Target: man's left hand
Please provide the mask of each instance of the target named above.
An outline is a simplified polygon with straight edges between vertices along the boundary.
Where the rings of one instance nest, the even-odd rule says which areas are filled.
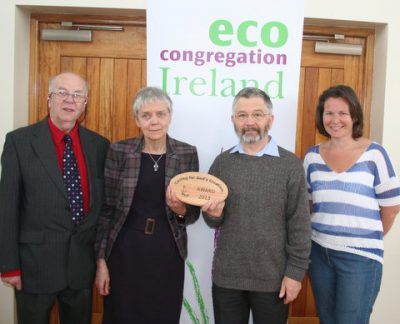
[[[280,298],[284,298],[284,304],[288,304],[296,299],[300,291],[302,286],[301,282],[295,280],[287,277],[285,276],[282,281],[281,287],[279,295]]]
[[[21,276],[14,276],[10,277],[1,277],[1,281],[5,283],[6,284],[10,285],[15,288],[15,289],[20,290],[22,289],[22,285]]]

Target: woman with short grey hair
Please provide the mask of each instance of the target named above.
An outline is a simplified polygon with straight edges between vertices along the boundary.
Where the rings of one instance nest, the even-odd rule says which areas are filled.
[[[101,295],[105,296],[103,324],[156,323],[179,323],[183,297],[184,263],[187,253],[187,241],[186,226],[196,221],[199,216],[199,208],[181,203],[169,186],[170,179],[181,172],[199,171],[197,151],[195,147],[171,138],[167,132],[171,121],[172,101],[160,88],[147,87],[140,90],[134,99],[133,108],[136,123],[143,134],[139,137],[125,140],[111,145],[106,162],[105,171],[105,196],[96,239],[97,266],[96,285]]]

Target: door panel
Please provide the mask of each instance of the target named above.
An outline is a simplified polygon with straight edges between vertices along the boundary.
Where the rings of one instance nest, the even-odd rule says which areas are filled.
[[[30,99],[30,123],[36,122],[47,115],[47,89],[49,78],[62,71],[71,71],[79,73],[89,81],[90,89],[86,115],[81,122],[87,127],[105,136],[113,142],[138,135],[139,131],[132,118],[131,100],[133,96],[146,82],[146,50],[145,17],[113,17],[46,15],[32,16],[31,27]],[[296,146],[296,154],[302,159],[308,147],[324,140],[315,130],[315,109],[319,94],[329,86],[341,83],[353,86],[360,98],[365,114],[365,134],[368,138],[369,126],[369,111],[371,94],[372,59],[374,36],[374,30],[349,28],[335,28],[315,26],[304,26],[304,33],[327,35],[341,33],[346,35],[346,42],[364,45],[364,52],[362,56],[355,56],[314,53],[314,41],[304,40],[303,44],[300,76]],[[106,24],[111,22],[125,27],[124,32],[93,31],[93,43],[42,41],[38,37],[42,28],[60,28],[60,21],[73,21],[79,23]],[[303,280],[303,288],[297,300],[290,305],[289,324],[315,324],[319,322],[317,315],[309,278]],[[102,299],[94,288],[93,293],[93,310],[92,323],[101,323],[103,310]],[[58,323],[56,306],[52,314],[51,324]]]
[[[297,132],[296,143],[296,153],[299,157],[303,158],[307,148],[324,140],[316,131],[315,126],[315,110],[319,96],[323,90],[330,86],[342,83],[353,87],[359,97],[365,116],[365,122],[364,133],[367,138],[369,135],[369,123],[372,73],[372,57],[374,42],[374,31],[370,29],[359,29],[318,27],[314,26],[304,26],[304,34],[332,35],[336,33],[341,33],[346,35],[346,42],[354,44],[362,44],[364,53],[360,56],[315,53],[314,48],[315,41],[303,40],[299,95]]]
[[[32,47],[36,49],[31,57],[30,103],[30,123],[35,122],[47,115],[47,104],[48,82],[50,77],[62,71],[70,71],[78,73],[88,80],[90,88],[86,115],[81,123],[87,127],[103,135],[113,142],[119,140],[138,135],[139,131],[132,119],[131,99],[134,94],[146,84],[146,47],[145,26],[142,24],[138,26],[129,24],[125,20],[118,23],[124,26],[124,31],[92,31],[92,43],[50,41],[43,41],[39,39],[40,30],[45,28],[54,29],[61,28],[60,23],[53,22],[51,16],[43,15],[31,19],[31,30],[37,35],[32,39],[37,45]],[[101,22],[101,17],[92,18],[84,17],[57,16],[57,19],[69,21],[73,20],[79,22],[83,19]]]

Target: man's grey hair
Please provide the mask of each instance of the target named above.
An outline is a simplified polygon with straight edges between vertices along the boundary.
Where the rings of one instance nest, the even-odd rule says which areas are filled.
[[[269,113],[272,113],[273,106],[270,98],[264,91],[254,87],[246,87],[238,92],[235,97],[232,106],[232,111],[234,115],[237,107],[237,103],[240,98],[248,98],[246,99],[257,97],[257,98],[261,98],[265,103],[267,109]]]
[[[141,108],[146,104],[157,102],[161,102],[165,103],[171,116],[172,114],[172,106],[173,104],[171,99],[162,89],[155,87],[145,87],[140,90],[136,95],[133,100],[133,111],[136,118],[138,119]]]
[[[79,78],[83,81],[84,85],[83,92],[85,96],[87,96],[89,91],[89,85],[87,81],[81,76],[80,75],[73,72],[63,72],[53,77],[49,80],[49,93],[51,93],[55,91],[55,82],[59,76],[66,74],[70,74],[75,76]]]

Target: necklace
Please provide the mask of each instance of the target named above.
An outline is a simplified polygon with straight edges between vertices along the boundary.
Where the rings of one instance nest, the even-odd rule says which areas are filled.
[[[148,153],[150,157],[154,163],[153,167],[155,172],[157,172],[159,167],[158,162],[160,161],[164,154],[161,154],[159,158],[156,161],[150,153]]]

